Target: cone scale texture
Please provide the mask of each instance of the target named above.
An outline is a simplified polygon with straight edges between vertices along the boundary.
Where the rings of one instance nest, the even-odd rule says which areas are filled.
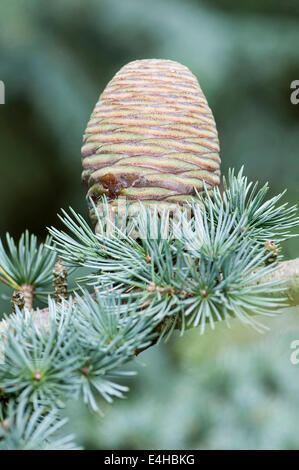
[[[187,67],[170,60],[149,59],[131,62],[122,68],[109,83],[101,95],[92,114],[83,138],[82,154],[83,162],[83,173],[82,177],[88,188],[88,195],[96,204],[104,194],[113,206],[120,197],[132,202],[141,200],[146,204],[156,204],[166,207],[183,203],[190,199],[195,193],[195,189],[200,192],[204,181],[209,189],[220,183],[220,172],[219,142],[214,118],[197,80]]]

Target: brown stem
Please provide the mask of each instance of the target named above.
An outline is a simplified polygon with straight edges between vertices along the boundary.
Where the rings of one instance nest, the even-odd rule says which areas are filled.
[[[12,307],[12,312],[15,313],[17,307],[21,310],[23,310],[25,306],[25,302],[24,295],[22,291],[14,291],[12,297],[11,301]]]
[[[21,286],[21,291],[23,294],[24,298],[25,306],[28,310],[32,310],[33,306],[34,296],[34,290],[35,290],[34,286],[33,286],[29,284],[24,284],[22,285]]]
[[[54,298],[56,303],[61,302],[62,299],[67,299],[68,295],[67,294],[67,270],[63,263],[63,262],[59,257],[54,267],[53,273],[54,279],[54,291],[55,289]]]
[[[161,335],[164,331],[164,335],[166,335],[170,330],[173,324],[174,320],[173,318],[169,317],[165,317],[156,327],[154,330],[154,333],[157,333],[157,336],[152,340],[150,344],[145,347],[141,348],[136,348],[135,352],[136,357],[138,355],[149,348],[153,346],[158,342]]]
[[[281,295],[283,297],[287,297],[288,302],[289,306],[295,306],[299,305],[299,258],[296,259],[280,262],[277,269],[271,273],[260,279],[257,284],[259,284],[267,282],[278,281],[282,282],[286,289],[279,294],[277,292],[273,292],[273,296]],[[271,295],[271,290],[268,294]]]

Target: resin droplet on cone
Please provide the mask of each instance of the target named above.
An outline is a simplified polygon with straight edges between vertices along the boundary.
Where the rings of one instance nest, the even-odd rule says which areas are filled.
[[[120,197],[132,202],[141,200],[146,204],[158,204],[162,208],[183,203],[193,197],[196,188],[200,193],[204,181],[209,189],[220,183],[220,174],[219,142],[214,118],[197,80],[187,67],[170,60],[149,59],[131,62],[122,68],[109,83],[102,94],[92,114],[86,130],[82,149],[83,165],[83,180],[88,186],[88,195],[97,204],[103,194],[113,206]]]

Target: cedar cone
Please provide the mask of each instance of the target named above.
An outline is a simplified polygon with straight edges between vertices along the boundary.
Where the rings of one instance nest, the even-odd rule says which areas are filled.
[[[214,118],[197,80],[187,67],[170,60],[151,59],[133,61],[123,67],[108,84],[100,97],[92,114],[84,135],[82,151],[83,163],[83,173],[82,178],[88,188],[88,197],[100,205],[101,196],[105,194],[110,204],[114,206],[119,198],[124,198],[132,204],[140,199],[145,205],[154,204],[161,208],[176,206],[191,199],[196,190],[200,192],[203,188],[203,180],[209,189],[220,183],[220,174],[219,141]],[[90,215],[94,219],[93,210]]]

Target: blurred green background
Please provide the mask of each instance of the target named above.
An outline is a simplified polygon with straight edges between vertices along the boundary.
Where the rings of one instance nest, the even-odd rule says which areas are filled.
[[[47,225],[59,225],[56,214],[63,207],[72,206],[87,217],[85,194],[80,181],[80,149],[83,131],[100,93],[118,69],[129,61],[141,58],[166,58],[176,60],[189,67],[197,77],[214,113],[220,137],[223,174],[231,167],[239,169],[242,164],[250,180],[269,181],[272,195],[288,187],[286,201],[298,202],[299,142],[299,107],[290,103],[290,83],[299,78],[299,4],[297,0],[278,2],[267,0],[180,0],[53,0],[49,2],[38,0],[2,0],[0,6],[0,79],[6,84],[6,104],[0,107],[0,142],[1,146],[0,187],[0,236],[7,231],[18,237],[26,227],[44,239]],[[226,449],[255,448],[299,448],[299,367],[290,363],[290,342],[299,338],[298,312],[292,310],[269,322],[270,332],[262,336],[233,322],[230,330],[220,326],[202,336],[195,330],[140,355],[136,365],[140,375],[131,381],[128,399],[104,407],[105,418],[92,417],[78,402],[70,404],[68,411],[72,418],[69,426],[78,433],[78,440],[88,448],[173,448],[222,448]],[[286,257],[299,256],[299,242],[295,239],[285,245]]]

